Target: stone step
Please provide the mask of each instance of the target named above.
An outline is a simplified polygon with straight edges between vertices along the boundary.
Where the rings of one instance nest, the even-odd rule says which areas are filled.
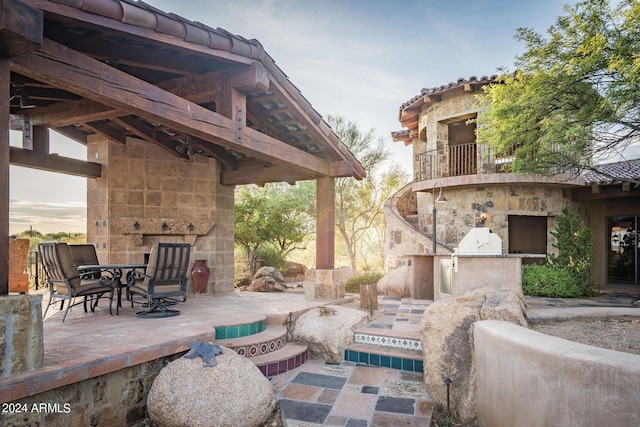
[[[345,347],[344,354],[344,360],[369,365],[386,367],[408,371],[417,372],[423,372],[423,364],[422,351],[416,350],[388,347],[367,344],[355,343]]]
[[[280,326],[267,326],[265,330],[260,333],[235,338],[221,339],[216,339],[216,343],[225,347],[232,349],[242,356],[249,358],[259,356],[279,350],[285,346],[287,342],[287,328]]]
[[[249,358],[260,370],[266,377],[270,377],[281,374],[294,369],[300,366],[307,360],[307,354],[308,346],[303,344],[287,343],[284,347],[273,352]]]

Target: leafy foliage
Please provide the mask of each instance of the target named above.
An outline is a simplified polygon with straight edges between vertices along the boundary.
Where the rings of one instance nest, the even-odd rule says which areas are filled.
[[[376,284],[383,277],[383,273],[371,272],[366,272],[350,278],[345,282],[345,291],[349,293],[360,293],[360,285],[367,284]]]
[[[17,234],[16,237],[30,240],[30,250],[36,250],[39,242],[55,241],[64,242],[71,244],[75,244],[86,243],[86,233],[58,232],[43,234],[36,230],[26,230]]]
[[[604,158],[637,141],[640,134],[640,27],[640,4],[635,0],[622,0],[611,7],[606,0],[586,0],[565,7],[564,12],[548,30],[546,37],[526,28],[518,28],[516,39],[526,43],[526,51],[516,61],[517,72],[503,74],[502,83],[487,86],[479,101],[484,110],[478,119],[478,142],[487,143],[499,154],[516,156],[510,166],[515,172],[548,174],[566,172],[577,174],[592,167],[592,157]]]
[[[390,151],[385,148],[383,138],[376,139],[374,130],[361,131],[356,123],[339,116],[329,116],[328,121],[335,133],[367,170],[367,177],[360,181],[353,178],[336,178],[336,225],[343,240],[351,267],[356,268],[359,259],[368,268],[381,267],[370,262],[374,259],[381,263],[383,259],[383,210],[384,202],[408,180],[406,173],[395,163],[380,172],[390,157]]]
[[[256,258],[263,245],[269,245],[277,251],[280,259],[284,258],[288,252],[303,244],[315,230],[315,216],[314,187],[309,183],[300,183],[294,186],[283,183],[268,184],[261,188],[253,185],[240,187],[236,190],[235,217],[235,243],[243,248],[252,276],[256,271]]]
[[[546,265],[528,265],[523,267],[523,275],[522,280],[523,292],[527,295],[554,297],[570,297],[589,296],[593,295],[589,271],[591,260],[591,243],[592,231],[582,226],[581,219],[578,215],[565,208],[561,215],[556,216],[556,227],[549,233],[557,239],[553,246],[558,249],[558,254],[548,254]]]
[[[532,264],[523,266],[522,286],[524,295],[551,297],[554,298],[571,298],[583,295],[580,284],[570,269],[556,266]]]

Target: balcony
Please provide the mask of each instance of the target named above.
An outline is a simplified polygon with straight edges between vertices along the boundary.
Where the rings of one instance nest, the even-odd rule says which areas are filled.
[[[510,163],[513,159],[512,155],[503,156],[497,157],[493,155],[492,150],[484,145],[479,145],[475,143],[451,145],[446,147],[428,151],[421,153],[419,158],[420,164],[418,180],[421,181],[446,177],[503,172],[503,165]]]

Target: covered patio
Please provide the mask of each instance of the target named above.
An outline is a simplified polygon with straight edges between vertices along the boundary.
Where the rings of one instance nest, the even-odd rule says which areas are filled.
[[[53,392],[52,402],[68,402],[77,393],[101,394],[106,406],[111,404],[105,390],[81,390],[82,383],[105,374],[125,385],[132,377],[138,386],[126,390],[141,400],[154,373],[168,361],[186,351],[191,341],[214,338],[213,325],[237,321],[237,317],[273,316],[280,325],[287,314],[321,304],[298,295],[275,303],[261,295],[240,297],[233,292],[234,190],[236,185],[315,180],[317,185],[316,271],[330,271],[334,268],[334,178],[341,177],[365,178],[366,171],[256,39],[251,40],[130,0],[0,0],[0,127],[5,131],[0,133],[0,253],[9,254],[9,165],[87,177],[87,243],[95,245],[101,264],[143,263],[154,245],[160,242],[191,244],[191,259],[206,259],[212,271],[204,296],[190,296],[176,319],[133,323],[126,308],[116,317],[104,312],[85,314],[79,306],[62,325],[57,318],[40,321],[40,295],[10,295],[8,255],[0,264],[0,324],[5,342],[0,355],[1,364],[0,401],[7,402]],[[49,144],[52,130],[66,137],[69,144],[86,145],[87,160],[77,160],[52,153]],[[22,131],[22,147],[9,146],[9,130]],[[75,412],[78,422],[86,424],[89,413]]]

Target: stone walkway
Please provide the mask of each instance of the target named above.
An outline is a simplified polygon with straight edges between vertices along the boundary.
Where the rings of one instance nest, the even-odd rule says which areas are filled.
[[[287,427],[312,427],[321,426],[344,427],[363,427],[430,426],[434,403],[426,391],[421,372],[414,372],[382,366],[372,366],[351,361],[344,361],[336,365],[328,364],[321,360],[309,360],[297,369],[272,378],[272,382]],[[363,335],[383,333],[388,337],[407,337],[419,339],[419,323],[424,309],[433,301],[379,296],[379,304],[384,310],[384,315],[376,319],[359,331],[364,331]]]

